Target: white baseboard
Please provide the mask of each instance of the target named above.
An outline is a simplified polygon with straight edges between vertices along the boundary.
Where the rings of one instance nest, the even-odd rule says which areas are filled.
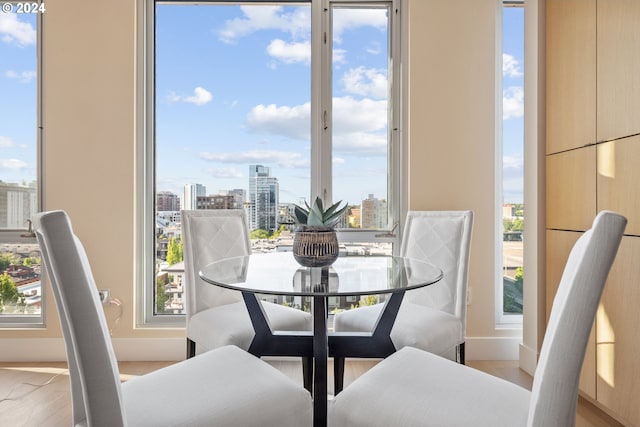
[[[184,360],[186,353],[186,343],[185,338],[118,338],[112,339],[117,359],[121,361],[173,361]],[[0,362],[66,361],[66,356],[63,338],[2,338],[0,342]],[[517,360],[521,357],[523,352],[519,351],[521,338],[517,337],[467,337],[465,348],[465,356],[467,360]]]
[[[526,372],[533,377],[537,364],[538,355],[537,350],[531,348],[521,343],[519,349],[519,367]]]
[[[467,337],[465,347],[465,360],[518,360],[519,354],[519,346],[521,341],[521,337]]]
[[[186,355],[186,343],[185,338],[114,338],[113,344],[117,360],[122,361],[174,361],[183,360]],[[0,362],[8,362],[67,361],[63,338],[28,338],[8,339],[2,338],[0,342]]]

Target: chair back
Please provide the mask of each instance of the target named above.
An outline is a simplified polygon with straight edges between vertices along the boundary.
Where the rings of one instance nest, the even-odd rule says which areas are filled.
[[[588,340],[602,292],[610,269],[616,255],[627,221],[625,217],[609,211],[602,211],[596,216],[591,229],[587,231],[578,239],[570,253],[555,297],[534,378],[529,416],[527,425],[531,427],[536,426],[574,426],[577,405],[579,378]]]
[[[466,321],[466,299],[468,279],[468,269],[471,237],[473,222],[473,211],[408,211],[400,251],[402,256],[426,260],[439,267],[443,272],[443,277],[441,281],[428,287],[407,292],[407,299],[413,303],[420,304],[448,312],[461,319],[463,323],[463,335]]]
[[[184,300],[187,318],[187,323],[192,315],[207,308],[242,301],[242,297],[239,292],[226,289],[206,283],[199,276],[200,269],[207,264],[225,258],[247,255],[251,253],[251,248],[246,217],[243,209],[231,210],[183,210],[181,214],[183,239],[184,269],[183,287],[184,291]]]
[[[34,215],[35,232],[40,246],[43,262],[51,283],[64,337],[71,381],[72,407],[74,425],[103,426],[125,426],[125,421],[118,368],[102,306],[86,253],[79,239],[74,235],[69,217],[62,211],[52,211]]]

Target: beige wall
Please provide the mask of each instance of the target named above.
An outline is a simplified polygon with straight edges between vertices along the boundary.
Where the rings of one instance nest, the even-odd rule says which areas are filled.
[[[44,168],[45,209],[65,209],[71,216],[76,232],[85,243],[99,288],[110,288],[113,295],[122,300],[125,313],[113,338],[182,337],[183,330],[134,329],[135,288],[134,269],[134,190],[135,166],[136,2],[132,0],[66,0],[47,4],[45,28],[44,63],[45,67]],[[470,283],[474,293],[466,331],[470,337],[490,337],[510,335],[514,332],[496,331],[494,325],[494,250],[495,32],[496,0],[410,0],[409,111],[410,164],[409,187],[409,208],[414,209],[472,209],[476,215],[472,241]],[[47,329],[38,331],[0,331],[0,338],[35,337],[60,337],[53,301],[48,296]]]
[[[514,335],[514,331],[495,329],[495,212],[496,70],[496,0],[462,0],[453,2],[446,0],[413,0],[410,5],[409,112],[409,209],[470,209],[474,211],[474,223],[470,261],[469,285],[472,291],[472,299],[468,309],[467,336],[472,337],[489,337]]]

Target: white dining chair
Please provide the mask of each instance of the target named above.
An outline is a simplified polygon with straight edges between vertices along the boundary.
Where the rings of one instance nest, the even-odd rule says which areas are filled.
[[[245,212],[241,209],[233,210],[183,210],[181,214],[184,258],[184,273],[183,284],[186,315],[187,357],[230,344],[248,350],[255,334],[247,309],[240,292],[226,289],[204,282],[199,276],[200,269],[209,263],[225,258],[250,255],[251,248]],[[312,331],[312,318],[310,314],[294,308],[265,301],[260,302],[273,331]],[[311,358],[303,358],[303,373],[305,385],[310,389],[312,379]]]
[[[74,234],[67,214],[62,211],[52,211],[34,215],[35,232],[40,246],[44,266],[49,276],[61,323],[67,354],[71,387],[73,426],[95,427],[146,426],[152,427],[195,426],[290,426],[311,425],[312,409],[310,394],[279,371],[261,360],[234,346],[226,346],[125,382],[121,383],[116,359],[99,296],[86,253],[80,241]]]
[[[570,427],[575,425],[579,378],[589,336],[605,282],[617,252],[626,224],[626,218],[613,212],[603,211],[597,215],[591,228],[578,239],[569,256],[554,300],[531,391],[509,382],[427,352],[409,347],[404,348],[387,358],[357,379],[333,400],[329,413],[329,427],[383,426],[486,427]]]
[[[474,212],[467,210],[462,211],[408,211],[400,251],[401,256],[429,261],[443,271],[443,278],[439,283],[419,289],[408,291],[404,298],[391,332],[391,340],[397,350],[407,346],[416,347],[464,363],[464,349],[466,329],[466,309],[469,255]],[[377,304],[337,313],[334,318],[334,327],[336,332],[372,332],[384,304]],[[334,381],[337,393],[341,390],[344,367],[344,356],[334,356]]]

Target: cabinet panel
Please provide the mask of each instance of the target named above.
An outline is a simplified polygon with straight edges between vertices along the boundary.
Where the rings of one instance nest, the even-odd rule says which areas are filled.
[[[596,146],[592,146],[547,156],[546,160],[547,228],[580,231],[585,231],[590,227],[596,214]]]
[[[640,133],[640,24],[640,2],[636,0],[607,0],[597,2],[597,137],[598,141],[618,138]]]
[[[570,251],[577,240],[584,233],[553,230],[546,230],[546,322],[548,323],[550,313],[553,301]],[[592,328],[582,368],[579,386],[581,393],[596,401],[596,351],[595,328]]]
[[[640,235],[640,192],[637,187],[640,182],[640,136],[626,138],[598,145],[597,150],[597,210],[609,209],[620,213],[628,218],[628,223],[624,234]]]
[[[547,154],[584,146],[596,142],[596,0],[548,0],[546,8],[546,75],[547,81],[546,98]]]
[[[640,396],[640,365],[637,358],[640,353],[640,311],[637,306],[640,301],[640,287],[638,283],[640,276],[640,238],[624,236],[603,293],[601,308],[598,312],[596,323],[597,347],[597,400],[620,416],[621,421],[626,421],[625,425],[640,426],[640,407],[637,396]]]

